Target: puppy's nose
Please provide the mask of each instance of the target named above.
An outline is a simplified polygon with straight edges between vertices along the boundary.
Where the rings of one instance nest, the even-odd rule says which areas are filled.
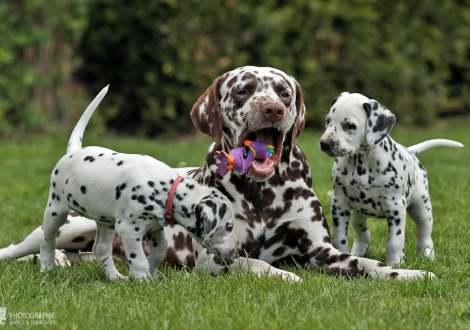
[[[321,151],[328,152],[326,151],[331,151],[333,145],[331,141],[329,141],[321,140],[320,143],[320,147]]]
[[[233,249],[225,253],[224,258],[228,260],[230,260],[234,259],[237,255],[237,250],[235,249]]]
[[[284,115],[284,107],[279,104],[275,103],[270,103],[265,105],[264,105],[261,110],[262,114],[266,120],[270,121],[271,122],[276,122],[281,121]]]

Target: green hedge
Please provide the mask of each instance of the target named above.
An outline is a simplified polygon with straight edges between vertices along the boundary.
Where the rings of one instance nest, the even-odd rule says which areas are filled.
[[[64,30],[71,27],[77,38],[85,31],[78,45],[75,40],[50,35],[45,39],[63,42],[77,51],[69,69],[81,63],[73,78],[69,71],[62,75],[64,83],[75,84],[77,80],[89,90],[88,100],[107,84],[112,84],[99,112],[109,128],[119,133],[154,136],[164,132],[179,135],[192,129],[189,112],[193,104],[218,75],[242,65],[274,66],[292,75],[301,83],[308,112],[308,126],[323,127],[322,115],[327,112],[332,99],[342,91],[359,92],[376,99],[395,113],[400,121],[407,124],[428,124],[441,115],[451,113],[468,113],[470,108],[470,37],[470,1],[446,0],[401,0],[393,1],[367,0],[349,1],[327,0],[258,1],[216,0],[132,0],[93,0],[87,8],[83,0],[76,9],[67,8],[69,15],[80,11],[80,24],[70,25],[65,17],[58,19]],[[29,94],[18,98],[1,99],[0,115],[29,103]],[[0,6],[0,30],[11,31],[18,20],[6,24],[2,19]],[[0,78],[0,88],[5,80],[14,87],[18,82],[9,75]],[[13,56],[15,66],[25,65],[20,52]],[[25,120],[24,116],[15,121],[7,116],[7,124],[16,125]],[[58,72],[46,72],[43,78],[54,80]],[[23,0],[30,3],[47,2],[38,0]],[[38,79],[33,79],[28,86],[33,86]],[[58,119],[47,113],[52,122]],[[2,65],[2,54],[0,48],[0,69]]]
[[[0,1],[0,135],[10,134],[16,131],[21,133],[30,132],[40,132],[51,127],[69,126],[70,118],[70,109],[74,106],[71,101],[77,98],[82,99],[84,95],[81,88],[71,81],[71,74],[79,64],[74,56],[74,51],[81,39],[81,36],[87,25],[88,0],[63,1],[59,0],[15,0],[15,1]]]

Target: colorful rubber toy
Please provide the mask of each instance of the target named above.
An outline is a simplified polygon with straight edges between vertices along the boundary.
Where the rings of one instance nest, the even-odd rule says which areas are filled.
[[[223,176],[224,176],[232,169],[243,175],[247,173],[254,159],[265,159],[271,156],[274,152],[274,146],[261,141],[254,141],[246,140],[243,147],[233,149],[228,155],[224,150],[215,152],[217,160],[216,165],[217,167],[216,172]]]

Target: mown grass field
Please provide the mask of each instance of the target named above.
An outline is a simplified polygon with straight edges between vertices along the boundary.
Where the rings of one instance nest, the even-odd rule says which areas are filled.
[[[54,325],[47,325],[42,328],[76,329],[310,329],[470,329],[470,209],[469,204],[470,118],[441,121],[429,128],[402,128],[398,123],[391,135],[402,144],[409,145],[437,137],[455,139],[467,145],[465,149],[436,148],[419,155],[430,176],[430,190],[435,218],[433,235],[437,257],[434,262],[416,255],[415,248],[416,229],[412,221],[408,219],[406,229],[406,268],[426,269],[435,273],[437,278],[431,281],[421,280],[402,282],[336,278],[298,268],[289,268],[303,278],[303,283],[289,284],[278,278],[256,278],[250,274],[213,277],[203,273],[189,273],[161,267],[162,275],[153,281],[146,282],[130,281],[108,282],[96,263],[78,263],[69,268],[56,268],[48,274],[39,273],[39,265],[31,261],[22,263],[12,261],[0,263],[0,307],[7,307],[7,313],[54,313]],[[40,224],[48,192],[50,171],[64,152],[68,136],[60,137],[44,137],[15,143],[4,140],[0,142],[0,247],[20,240]],[[85,145],[100,145],[124,152],[149,154],[173,166],[197,166],[202,165],[210,139],[200,136],[190,141],[172,143],[139,139],[126,139],[107,136],[89,136],[85,135]],[[304,132],[297,142],[308,157],[313,173],[314,188],[330,221],[329,207],[330,173],[333,160],[320,152],[318,148],[319,132]],[[367,256],[385,261],[385,247],[388,229],[384,220],[369,220],[372,237],[372,243]],[[24,325],[12,325],[7,318],[4,328],[29,328]]]

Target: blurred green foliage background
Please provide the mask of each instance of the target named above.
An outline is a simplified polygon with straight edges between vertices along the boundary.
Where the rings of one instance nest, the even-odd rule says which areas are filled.
[[[192,105],[216,77],[234,68],[245,65],[272,66],[291,74],[301,83],[308,112],[308,127],[323,127],[322,114],[326,113],[332,100],[342,91],[359,92],[377,100],[393,111],[403,124],[429,124],[441,115],[470,114],[470,0],[398,0],[394,1],[364,0],[351,1],[327,0],[256,1],[252,0],[73,0],[16,0],[0,2],[0,136],[70,130],[93,96],[106,85],[110,83],[110,90],[94,120],[102,127],[120,134],[151,136],[162,134],[177,135],[194,130],[189,115]]]

